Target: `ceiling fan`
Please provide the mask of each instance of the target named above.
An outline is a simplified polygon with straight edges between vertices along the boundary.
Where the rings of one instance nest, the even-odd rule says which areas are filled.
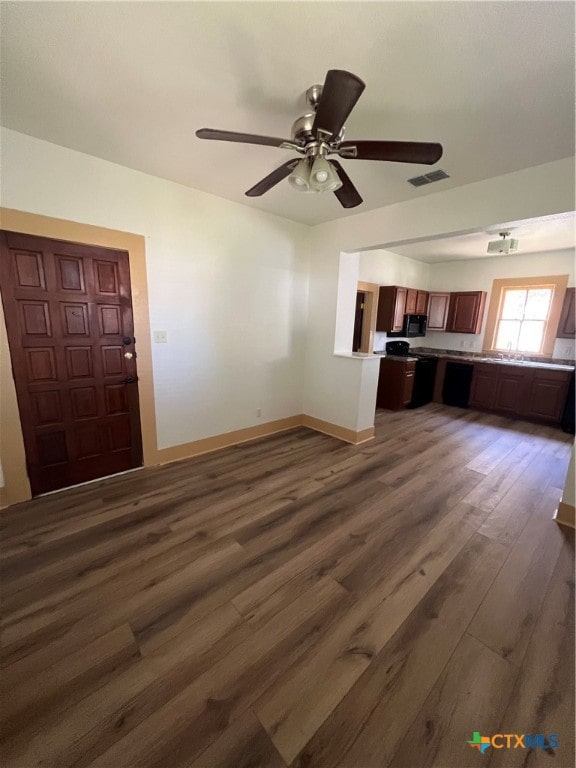
[[[197,138],[263,145],[295,150],[304,158],[288,160],[245,193],[249,197],[259,197],[288,176],[292,186],[300,191],[311,192],[333,191],[343,208],[357,207],[363,200],[340,163],[335,160],[326,160],[329,155],[335,154],[344,159],[389,161],[432,165],[442,157],[443,147],[437,143],[386,141],[344,141],[345,122],[365,88],[365,83],[355,75],[345,70],[328,70],[324,85],[314,85],[306,91],[307,104],[314,110],[297,119],[292,126],[291,141],[286,139],[205,128],[196,131]]]

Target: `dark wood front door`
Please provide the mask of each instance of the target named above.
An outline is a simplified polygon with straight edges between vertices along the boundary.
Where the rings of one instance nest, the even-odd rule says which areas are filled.
[[[140,466],[142,457],[135,347],[128,254],[122,251],[43,238],[0,230],[0,283],[31,487],[34,495]]]

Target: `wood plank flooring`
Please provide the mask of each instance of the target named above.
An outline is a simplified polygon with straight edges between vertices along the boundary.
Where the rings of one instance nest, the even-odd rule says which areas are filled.
[[[574,536],[551,521],[561,495],[572,439],[559,430],[432,403],[415,411],[377,412],[376,439],[356,447],[302,428],[186,461],[124,475],[12,507],[0,514],[2,566],[2,718],[0,754],[4,768],[484,768],[502,768],[574,765]],[[473,733],[559,734],[557,749],[488,749],[483,756],[467,744]]]

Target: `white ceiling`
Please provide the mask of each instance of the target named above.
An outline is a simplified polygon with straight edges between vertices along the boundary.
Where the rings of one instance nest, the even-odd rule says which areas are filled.
[[[314,224],[574,155],[574,4],[570,2],[277,2],[2,2],[2,123],[9,128],[308,224]],[[247,199],[243,192],[294,154],[277,148],[203,141],[194,136],[195,129],[207,127],[288,137],[293,120],[305,111],[304,92],[313,83],[322,82],[328,68],[348,69],[363,78],[368,85],[347,123],[347,138],[441,141],[445,152],[439,164],[452,178],[419,189],[412,188],[405,180],[430,170],[429,166],[342,160],[365,201],[361,207],[345,212],[332,194],[302,196],[284,181],[261,198]]]
[[[385,249],[422,262],[433,263],[489,258],[506,258],[506,255],[491,254],[487,253],[488,242],[501,239],[499,233],[503,231],[511,232],[511,237],[519,240],[518,252],[509,254],[511,256],[532,253],[539,253],[567,249],[574,249],[576,242],[576,215],[573,211],[562,214],[546,216],[534,219],[496,224],[482,231],[388,247]]]

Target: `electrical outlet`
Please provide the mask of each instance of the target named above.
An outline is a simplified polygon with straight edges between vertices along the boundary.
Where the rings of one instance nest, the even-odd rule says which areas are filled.
[[[261,408],[258,408],[257,410],[257,414],[256,414],[258,418],[260,418],[262,414],[262,412]]]
[[[153,337],[155,343],[167,343],[167,332],[165,331],[154,331]]]

